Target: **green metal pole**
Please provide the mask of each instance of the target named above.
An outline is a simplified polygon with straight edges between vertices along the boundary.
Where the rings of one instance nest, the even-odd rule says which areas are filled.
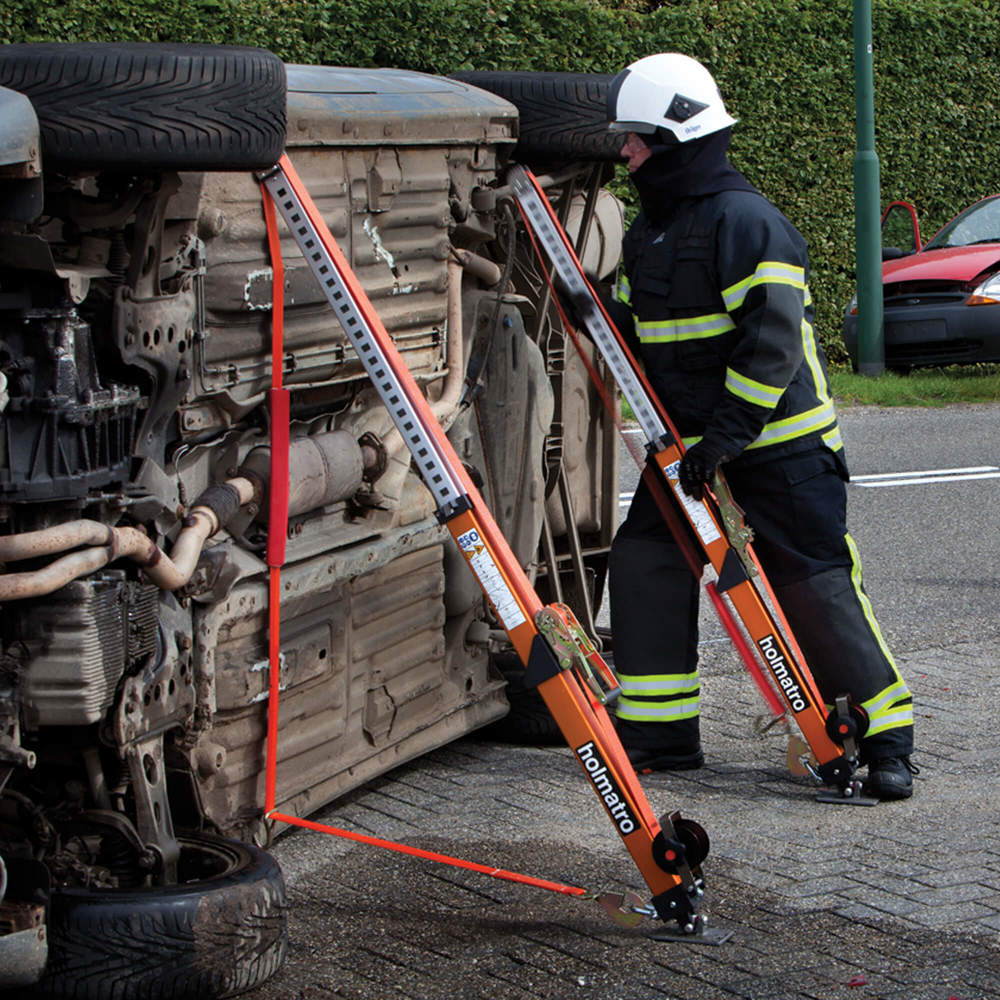
[[[875,149],[873,51],[871,0],[854,0],[854,40],[857,149],[854,161],[855,221],[857,257],[858,325],[858,371],[864,375],[878,375],[884,371],[883,300],[882,294],[879,161]]]

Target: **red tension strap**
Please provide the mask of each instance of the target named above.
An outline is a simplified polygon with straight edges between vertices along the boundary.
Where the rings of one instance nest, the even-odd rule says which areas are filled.
[[[266,558],[269,569],[269,598],[268,602],[269,634],[268,652],[269,664],[269,686],[265,788],[265,815],[274,808],[276,800],[276,771],[278,712],[278,694],[280,679],[280,569],[285,560],[289,494],[290,400],[289,391],[282,386],[283,362],[284,273],[275,205],[266,187],[261,184],[262,199],[272,271],[272,381],[269,395],[270,411],[270,466],[268,536]]]
[[[275,206],[267,189],[261,184],[262,196],[273,275],[272,308],[272,380],[270,394],[270,449],[269,523],[266,563],[272,567],[280,567],[285,559],[289,489],[289,440],[290,418],[289,392],[282,387],[283,349],[284,274]]]
[[[376,847],[480,873],[493,877],[572,896],[584,896],[589,894],[588,890],[473,862],[391,841],[374,837],[280,813],[271,813],[270,818],[279,821]]]

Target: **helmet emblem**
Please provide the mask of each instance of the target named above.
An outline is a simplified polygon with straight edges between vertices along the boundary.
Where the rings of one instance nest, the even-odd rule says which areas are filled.
[[[664,118],[683,123],[709,106],[677,93],[676,93],[669,107],[665,113]]]

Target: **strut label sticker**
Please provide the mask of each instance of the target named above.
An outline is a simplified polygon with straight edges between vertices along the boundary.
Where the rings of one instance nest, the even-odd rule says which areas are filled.
[[[620,834],[624,836],[633,832],[638,828],[638,823],[617,783],[608,770],[605,762],[592,740],[574,749],[583,766],[589,779],[602,799]]]
[[[472,529],[458,536],[456,540],[468,563],[498,615],[504,627],[508,632],[525,623],[525,616],[483,541],[477,530]]]
[[[688,496],[679,485],[679,461],[667,465],[663,470],[675,494],[687,513],[698,535],[704,544],[708,545],[719,539],[721,535],[715,523],[702,503]]]
[[[793,711],[797,713],[805,710],[808,706],[808,701],[789,671],[787,663],[776,643],[774,635],[768,635],[756,641],[777,683],[783,692]]]

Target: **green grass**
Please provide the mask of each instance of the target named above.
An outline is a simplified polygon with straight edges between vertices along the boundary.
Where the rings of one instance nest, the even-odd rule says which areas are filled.
[[[829,378],[832,393],[838,405],[919,406],[940,406],[948,404],[1000,402],[1000,365],[970,365],[917,369],[907,374],[888,372],[873,377],[858,375],[845,368],[830,369]]]
[[[857,405],[896,406],[942,406],[947,404],[1000,402],[1000,364],[976,365],[917,369],[907,374],[887,372],[875,377],[856,374],[846,367],[830,367],[829,378],[832,393],[838,406]],[[634,420],[629,404],[622,400],[623,419]]]

